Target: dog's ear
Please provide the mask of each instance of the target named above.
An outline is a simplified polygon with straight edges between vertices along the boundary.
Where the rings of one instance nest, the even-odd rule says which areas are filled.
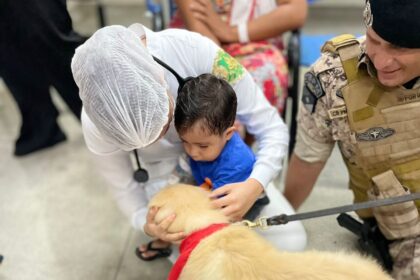
[[[176,217],[174,221],[170,226],[168,230],[170,232],[177,232],[181,231],[188,232],[199,229],[212,223],[219,222],[227,222],[227,218],[223,215],[221,211],[212,207],[209,197],[210,192],[199,187],[188,185],[174,185],[161,190],[151,201],[149,206],[156,206],[160,208],[155,218],[155,222],[159,223],[170,214],[175,213]]]
[[[158,223],[168,216],[174,213],[176,214],[176,218],[169,228],[169,232],[177,232],[186,230],[186,226],[185,221],[197,211],[201,208],[209,204],[208,194],[206,191],[195,186],[182,184],[169,186],[158,192],[152,199],[149,204],[149,207],[154,206],[159,207],[159,211],[155,217],[155,222]]]

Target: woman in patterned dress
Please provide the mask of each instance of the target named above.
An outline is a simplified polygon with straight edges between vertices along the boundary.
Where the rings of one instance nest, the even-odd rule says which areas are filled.
[[[287,95],[288,79],[287,62],[283,54],[283,42],[281,36],[284,32],[301,27],[306,19],[307,9],[306,0],[176,0],[178,10],[171,21],[171,27],[185,27],[190,30],[198,32],[210,38],[225,49],[229,54],[239,60],[241,64],[245,66],[264,93],[268,101],[277,108],[280,114],[283,112]]]

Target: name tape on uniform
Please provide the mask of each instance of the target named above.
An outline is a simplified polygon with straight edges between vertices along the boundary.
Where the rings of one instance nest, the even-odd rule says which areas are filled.
[[[330,119],[332,120],[333,119],[342,118],[347,116],[347,109],[345,105],[338,107],[328,110],[328,114]]]

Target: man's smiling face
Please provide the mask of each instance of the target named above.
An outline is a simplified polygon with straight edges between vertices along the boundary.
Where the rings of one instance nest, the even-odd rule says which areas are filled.
[[[378,78],[381,84],[388,87],[400,86],[410,81],[415,78],[420,76],[420,49],[402,48],[394,45],[384,40],[369,26],[366,36],[366,52],[376,69]]]

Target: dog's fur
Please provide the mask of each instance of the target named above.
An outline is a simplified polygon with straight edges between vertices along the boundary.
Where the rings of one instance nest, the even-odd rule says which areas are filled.
[[[349,254],[314,251],[310,251],[295,253],[278,251],[252,230],[243,226],[231,225],[203,239],[192,252],[181,274],[179,279],[204,280],[241,279],[320,279],[324,280],[361,279],[392,279],[373,260],[353,253]],[[186,185],[176,185],[163,189],[151,200],[150,205],[161,207],[154,221],[159,222],[171,212],[175,212],[177,216],[169,228],[170,232],[182,231],[189,233],[215,223],[228,223],[227,218],[218,210],[211,207],[208,192],[198,187]]]

